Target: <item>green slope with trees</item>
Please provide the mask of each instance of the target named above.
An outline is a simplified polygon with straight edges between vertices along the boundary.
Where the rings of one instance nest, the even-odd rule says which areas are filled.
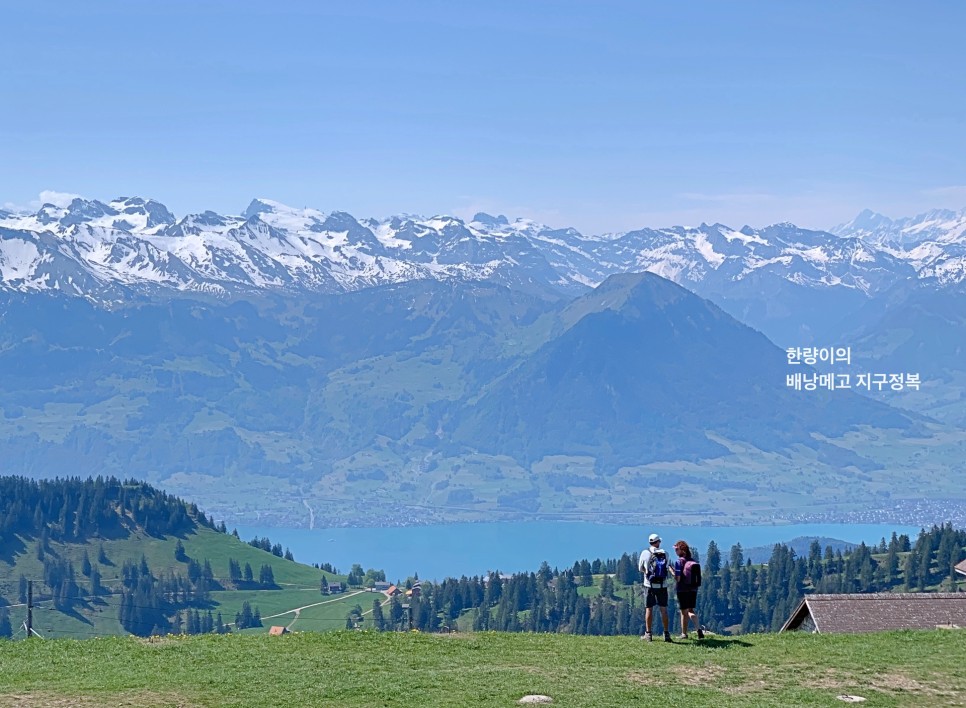
[[[143,483],[106,478],[35,481],[17,477],[0,477],[0,638],[17,632],[25,619],[28,594],[32,594],[34,630],[47,637],[68,636],[81,637],[129,632],[141,635],[174,632],[227,631],[258,627],[261,614],[277,614],[322,601],[341,608],[342,624],[330,623],[329,630],[343,626],[346,613],[356,602],[326,593],[329,582],[359,586],[380,574],[354,567],[347,577],[325,563],[322,568],[296,563],[290,552],[266,538],[243,541],[193,506]],[[263,597],[267,608],[259,608]]]

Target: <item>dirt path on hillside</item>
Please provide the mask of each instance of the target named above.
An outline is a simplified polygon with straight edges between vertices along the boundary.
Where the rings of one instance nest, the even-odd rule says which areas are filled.
[[[312,604],[294,609],[295,615],[291,622],[286,627],[287,630],[292,631],[292,627],[299,618],[301,610],[310,608],[330,603],[335,601],[352,597],[368,592],[365,590],[361,590],[344,596],[335,600],[331,600]],[[270,617],[276,617],[280,615],[274,615]],[[370,608],[369,613],[373,612]],[[365,615],[366,611],[361,614]],[[288,613],[282,613],[283,615]]]
[[[306,605],[276,614],[261,617],[262,621],[284,616],[295,612],[295,618],[285,627],[289,629],[299,617],[301,611],[307,609],[336,602],[368,592],[367,590],[360,590],[349,594],[342,595],[339,597]],[[226,623],[230,626],[234,625],[233,621],[232,623]]]

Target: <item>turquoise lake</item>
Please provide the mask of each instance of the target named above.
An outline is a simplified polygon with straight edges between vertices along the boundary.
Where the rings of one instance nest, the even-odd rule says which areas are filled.
[[[507,573],[536,570],[544,560],[560,568],[571,566],[578,559],[619,558],[622,553],[641,551],[650,532],[659,532],[667,545],[681,538],[696,547],[702,555],[711,539],[717,543],[725,556],[733,543],[741,543],[744,548],[769,545],[804,536],[829,537],[853,543],[876,543],[893,532],[906,533],[914,540],[920,527],[879,524],[802,524],[723,527],[637,526],[558,521],[472,523],[386,528],[297,529],[247,526],[237,528],[243,540],[265,536],[291,550],[298,561],[305,563],[331,563],[344,573],[355,563],[385,570],[390,580],[403,579],[415,573],[422,579],[441,579],[447,576],[478,575],[497,570]]]

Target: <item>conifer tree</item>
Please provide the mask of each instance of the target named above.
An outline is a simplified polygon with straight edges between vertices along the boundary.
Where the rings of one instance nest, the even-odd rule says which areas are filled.
[[[373,624],[376,630],[381,632],[385,630],[385,618],[383,612],[381,603],[378,598],[373,600],[372,617]]]
[[[7,640],[12,638],[12,628],[9,616],[9,613],[6,608],[0,607],[0,640]]]

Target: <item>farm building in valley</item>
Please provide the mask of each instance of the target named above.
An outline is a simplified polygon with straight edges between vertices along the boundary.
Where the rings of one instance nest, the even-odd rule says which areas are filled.
[[[806,631],[820,633],[855,633],[907,629],[966,628],[966,593],[871,593],[867,594],[817,594],[805,596],[780,631]]]

